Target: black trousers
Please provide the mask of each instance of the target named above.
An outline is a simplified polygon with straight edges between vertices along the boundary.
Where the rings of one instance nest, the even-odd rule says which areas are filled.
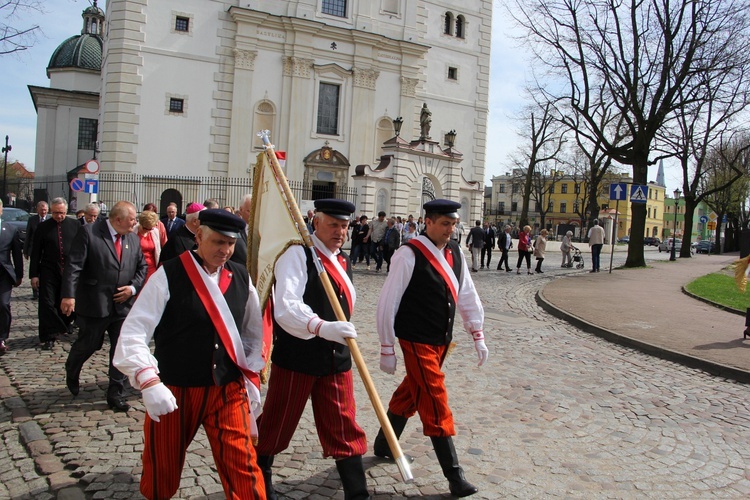
[[[57,334],[67,333],[75,317],[75,312],[69,316],[66,316],[60,311],[62,278],[60,274],[46,270],[41,270],[39,277],[39,301],[38,306],[39,338],[42,343],[53,340]]]
[[[12,319],[10,303],[12,291],[14,283],[8,275],[3,271],[3,275],[0,279],[0,340],[4,341],[8,339]]]
[[[531,268],[531,252],[519,250],[518,253],[517,269],[520,269],[521,266],[524,259],[525,259],[527,268],[529,271]]]
[[[500,260],[498,264],[497,270],[501,270],[503,267],[503,263],[506,270],[510,269],[508,261],[508,255],[509,253],[507,249],[501,249],[502,254]]]
[[[78,337],[71,347],[66,364],[66,368],[70,373],[78,375],[86,361],[98,350],[102,348],[105,331],[109,336],[110,343],[109,364],[109,387],[107,393],[107,398],[114,398],[122,395],[126,376],[112,365],[112,361],[122,325],[125,317],[114,317],[96,318],[84,316],[79,314],[77,320],[79,331]]]
[[[490,263],[492,254],[492,248],[488,246],[486,246],[482,248],[481,253],[481,266],[485,266],[485,253],[487,257],[486,264],[486,266],[489,268]]]

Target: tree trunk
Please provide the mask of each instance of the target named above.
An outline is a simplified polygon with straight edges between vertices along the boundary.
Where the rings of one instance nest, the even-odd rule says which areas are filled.
[[[646,203],[635,203],[631,202],[631,226],[630,239],[628,247],[628,255],[625,263],[625,267],[645,267],[644,245],[643,243],[645,231],[646,215],[647,208]],[[633,167],[633,184],[642,185],[648,185],[648,151],[647,149],[640,154],[635,154],[635,161]]]
[[[685,200],[684,225],[684,229],[682,237],[682,245],[679,256],[681,258],[691,258],[691,246],[693,219],[696,206],[694,199],[686,197]]]

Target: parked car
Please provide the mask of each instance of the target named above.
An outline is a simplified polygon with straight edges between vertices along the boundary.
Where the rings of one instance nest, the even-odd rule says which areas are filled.
[[[644,245],[653,246],[658,246],[661,242],[661,240],[657,237],[645,237],[644,240]]]
[[[695,246],[695,251],[698,253],[716,253],[716,244],[708,240],[700,240]]]
[[[31,214],[22,209],[10,207],[4,207],[1,218],[3,223],[16,227],[19,229],[21,241],[25,240],[28,220]]]
[[[628,237],[630,236],[626,235],[624,236],[617,241],[620,243],[629,243],[630,238]]]
[[[672,247],[672,242],[673,238],[668,238],[659,244],[658,248],[659,252],[665,251],[670,252]],[[682,240],[677,237],[675,247],[675,251],[680,251],[682,244]]]

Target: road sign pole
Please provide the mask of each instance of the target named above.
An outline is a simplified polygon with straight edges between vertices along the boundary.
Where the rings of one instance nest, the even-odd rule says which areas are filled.
[[[611,250],[609,270],[610,275],[612,271],[613,259],[614,247],[616,239],[617,232],[617,228],[619,212],[619,198],[616,202],[615,216],[614,223],[613,232],[615,236],[611,237]],[[629,246],[629,241],[628,244]]]

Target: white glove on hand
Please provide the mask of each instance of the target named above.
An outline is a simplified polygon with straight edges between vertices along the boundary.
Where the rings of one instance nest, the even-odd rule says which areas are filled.
[[[391,375],[395,373],[397,362],[394,346],[392,345],[381,345],[380,369],[385,372]]]
[[[481,329],[470,332],[475,344],[475,348],[477,352],[478,360],[478,366],[481,367],[488,358],[489,352],[485,344],[484,339],[483,331]]]
[[[320,326],[318,336],[324,339],[346,345],[346,339],[348,338],[357,339],[357,334],[354,326],[351,322],[337,321],[324,321]]]
[[[178,408],[173,394],[162,382],[142,390],[143,401],[147,412],[153,421],[160,422],[159,416],[165,415],[172,412]]]

